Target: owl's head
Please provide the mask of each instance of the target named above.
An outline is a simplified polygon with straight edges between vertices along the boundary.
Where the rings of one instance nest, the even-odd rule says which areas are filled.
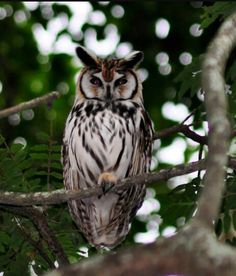
[[[143,58],[143,53],[139,51],[134,51],[127,56],[121,59],[102,59],[98,57],[93,53],[83,47],[79,46],[76,50],[77,55],[84,66],[79,75],[77,86],[77,96],[81,99],[91,99],[108,102],[119,100],[130,100],[138,102],[142,101],[142,85],[136,71],[137,67]]]

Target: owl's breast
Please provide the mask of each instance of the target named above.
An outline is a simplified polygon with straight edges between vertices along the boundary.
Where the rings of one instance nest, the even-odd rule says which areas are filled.
[[[91,133],[91,137],[95,138],[98,151],[103,152],[104,156],[105,163],[107,164],[105,170],[112,171],[116,173],[117,177],[122,178],[124,177],[124,173],[127,169],[131,160],[134,144],[135,146],[135,141],[137,130],[134,117],[128,117],[125,113],[123,117],[120,113],[115,112],[111,109],[105,109],[103,112],[99,113],[94,117],[95,121],[95,125],[99,126],[97,129],[96,134]]]
[[[107,171],[113,171],[116,175],[120,179],[125,177],[128,169],[136,146],[135,142],[139,134],[138,131],[138,127],[140,123],[140,116],[138,110],[131,105],[127,105],[115,104],[111,105],[103,104],[92,105],[91,103],[86,103],[79,112],[79,116],[74,116],[68,119],[68,127],[67,132],[70,145],[69,150],[71,151],[69,155],[71,159],[71,164],[74,169],[82,172],[80,178],[91,180],[85,185],[87,186],[92,185],[92,182],[96,182],[101,173]]]

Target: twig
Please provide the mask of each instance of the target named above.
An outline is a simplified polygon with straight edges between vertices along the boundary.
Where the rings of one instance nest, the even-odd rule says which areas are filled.
[[[204,136],[200,135],[193,131],[189,128],[189,125],[185,125],[179,124],[173,126],[154,133],[153,140],[156,140],[160,139],[173,135],[177,133],[181,133],[185,135],[186,137],[191,139],[196,142],[202,145],[207,145],[208,143],[208,136]],[[232,137],[230,138],[236,137],[236,130],[232,130],[230,137]]]
[[[52,92],[43,96],[36,98],[26,102],[21,103],[17,105],[0,111],[0,119],[1,119],[15,113],[28,109],[33,108],[40,105],[45,103],[49,104],[50,103],[54,100],[60,97],[60,93],[55,91],[53,92]]]
[[[208,152],[206,173],[204,179],[204,187],[198,203],[198,207],[195,219],[196,219],[212,228],[214,227],[213,222],[217,217],[224,188],[225,168],[227,161],[227,154],[230,135],[231,134],[229,122],[227,116],[227,100],[224,92],[225,88],[224,73],[225,68],[228,57],[236,43],[236,13],[223,23],[214,39],[209,46],[203,63],[202,76],[202,85],[205,92],[205,102],[207,118],[209,126],[208,144],[209,154]]]
[[[27,216],[32,219],[36,227],[43,238],[47,243],[49,247],[56,256],[58,260],[59,265],[63,266],[64,265],[69,264],[69,261],[61,245],[53,232],[50,228],[44,215],[35,207],[31,208],[26,208],[27,212]]]
[[[52,230],[50,229],[46,219],[44,215],[35,207],[27,207],[5,206],[0,206],[0,207],[6,211],[22,216],[29,218],[34,224],[37,229],[44,240],[55,255],[58,261],[59,265],[63,266],[64,265],[69,264],[68,258],[67,257],[62,247]]]
[[[202,136],[198,134],[193,131],[187,126],[185,127],[183,127],[183,129],[181,131],[185,136],[193,140],[194,141],[199,143],[203,145],[207,145],[208,143],[208,137],[206,136]]]
[[[194,113],[198,110],[202,109],[203,105],[202,104],[200,105],[193,110],[181,123],[183,125],[193,114],[194,116]]]
[[[190,129],[188,125],[180,124],[179,124],[163,130],[159,132],[155,133],[153,138],[154,140],[161,139],[168,136],[175,134],[179,132],[184,134],[187,137],[201,144],[206,145],[207,145],[207,136],[202,136],[196,133]]]

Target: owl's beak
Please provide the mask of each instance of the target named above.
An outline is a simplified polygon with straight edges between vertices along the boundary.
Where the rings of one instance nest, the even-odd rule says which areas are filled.
[[[106,93],[105,98],[106,96],[105,100],[108,102],[111,102],[112,98],[111,89],[110,85],[107,85],[106,88]]]

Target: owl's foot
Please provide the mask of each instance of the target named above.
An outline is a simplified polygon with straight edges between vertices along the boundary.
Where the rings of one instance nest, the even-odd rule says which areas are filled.
[[[101,188],[101,193],[99,193],[98,198],[100,198],[104,195],[108,193],[115,185],[117,182],[117,177],[112,173],[105,172],[100,175],[98,180],[98,184]]]

